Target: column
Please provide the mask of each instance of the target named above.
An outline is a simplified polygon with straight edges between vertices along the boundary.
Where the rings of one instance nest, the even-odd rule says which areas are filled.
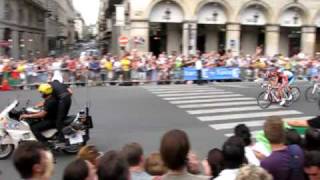
[[[240,24],[235,23],[231,23],[226,25],[226,48],[227,50],[231,50],[233,54],[234,55],[238,56],[240,52],[240,32],[241,28]]]
[[[187,56],[189,53],[189,49],[188,51],[189,45],[188,46],[189,42],[188,44],[189,38],[189,30],[188,23],[184,23],[183,26],[183,32],[182,43],[183,55]]]
[[[195,54],[196,54],[197,48],[197,23],[193,22],[187,22],[183,24],[183,36],[182,40],[183,52],[184,55]]]
[[[310,26],[304,26],[306,27],[302,27],[302,31],[301,44],[302,52],[306,54],[307,55],[314,55],[315,50],[316,38],[316,27]]]
[[[189,33],[190,33],[189,42],[189,51],[191,55],[195,55],[197,52],[197,23],[194,22],[190,24],[190,27],[191,29]]]
[[[280,31],[280,27],[277,25],[268,25],[266,26],[265,43],[266,41],[265,54],[268,56],[274,56],[275,54],[279,54],[279,47]]]
[[[148,21],[133,21],[134,22],[131,22],[130,37],[131,41],[130,44],[130,49],[136,49],[139,51],[144,52],[148,52],[149,50],[149,25]],[[139,43],[135,43],[133,38],[137,38]]]
[[[12,43],[11,55],[13,58],[18,59],[20,58],[19,45],[19,31],[13,30],[12,33],[12,41],[13,45]]]

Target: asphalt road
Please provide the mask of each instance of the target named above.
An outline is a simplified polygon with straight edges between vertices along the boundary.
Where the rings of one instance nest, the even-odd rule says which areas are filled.
[[[224,141],[232,132],[233,123],[245,122],[250,124],[252,131],[262,129],[257,120],[264,120],[266,115],[275,113],[283,114],[282,117],[288,117],[297,119],[308,116],[314,116],[318,114],[318,109],[316,105],[305,101],[303,97],[289,108],[278,107],[277,105],[271,106],[272,108],[265,110],[257,109],[254,100],[255,96],[261,91],[256,83],[243,82],[238,83],[217,83],[203,86],[189,85],[153,86],[154,85],[131,87],[111,87],[83,88],[75,89],[73,105],[71,114],[80,110],[85,104],[88,98],[91,105],[91,114],[93,115],[95,128],[91,131],[91,139],[89,143],[97,145],[100,150],[105,152],[114,149],[119,149],[125,144],[129,142],[139,142],[144,147],[145,155],[158,150],[161,137],[166,131],[176,128],[185,130],[188,134],[191,141],[193,151],[204,157],[209,150],[215,147],[220,147]],[[22,103],[29,99],[34,103],[41,100],[36,91],[16,91],[14,92],[0,92],[0,109],[2,109],[13,99],[18,98]],[[12,164],[11,159],[0,161],[1,179],[5,180],[20,179],[15,171]],[[62,174],[64,167],[75,157],[61,154],[58,154],[54,179],[61,179]],[[305,82],[297,82],[302,91],[310,84]],[[223,100],[229,98],[235,98],[235,100]],[[226,104],[235,103],[232,107]],[[203,104],[211,104],[212,108],[208,106]],[[215,102],[219,97],[221,101]],[[199,108],[204,105],[209,107]],[[193,104],[198,107],[192,108]]]

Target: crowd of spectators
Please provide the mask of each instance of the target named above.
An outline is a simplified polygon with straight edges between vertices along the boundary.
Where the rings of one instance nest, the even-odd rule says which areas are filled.
[[[138,143],[133,143],[125,144],[120,150],[112,150],[102,153],[95,146],[91,145],[84,146],[73,161],[68,164],[63,173],[62,179],[67,180],[184,180],[256,180],[320,180],[320,150],[319,141],[320,135],[319,130],[311,128],[307,130],[304,139],[294,130],[288,130],[284,128],[284,123],[280,117],[273,116],[266,119],[262,132],[267,140],[261,144],[252,137],[249,128],[243,124],[237,125],[234,129],[234,135],[228,138],[223,144],[221,148],[215,148],[209,151],[206,158],[202,161],[199,160],[198,155],[194,153],[187,133],[182,130],[174,129],[165,133],[160,141],[160,146],[159,150],[148,155],[144,154],[143,147]],[[35,179],[48,180],[52,177],[54,164],[52,156],[49,150],[38,142],[25,142],[20,144],[14,154],[13,161],[15,168],[23,179]]]
[[[201,68],[224,67],[239,67],[241,70],[241,78],[244,80],[254,80],[260,77],[270,67],[275,66],[281,66],[294,72],[298,78],[303,79],[311,76],[317,71],[320,66],[320,55],[319,53],[312,57],[300,53],[291,57],[285,57],[280,54],[272,57],[263,56],[261,48],[257,48],[256,54],[248,55],[233,56],[230,51],[211,52],[190,56],[186,56],[179,54],[172,54],[162,53],[155,57],[152,53],[141,53],[135,50],[128,52],[121,56],[115,56],[111,54],[107,54],[101,57],[91,56],[84,56],[73,58],[68,56],[40,58],[32,61],[16,60],[0,57],[0,82],[5,78],[10,78],[10,84],[24,86],[30,84],[45,82],[54,78],[64,82],[79,85],[83,85],[87,82],[91,85],[113,85],[119,83],[106,83],[111,81],[124,82],[138,82],[142,83],[151,82],[183,82],[183,67],[195,67],[197,63]]]

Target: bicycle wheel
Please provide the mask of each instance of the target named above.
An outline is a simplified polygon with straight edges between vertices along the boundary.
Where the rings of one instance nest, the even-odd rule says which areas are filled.
[[[293,100],[296,102],[300,99],[301,95],[301,91],[298,87],[294,86],[295,87],[291,87],[291,93],[293,97]]]
[[[265,109],[269,107],[272,103],[272,98],[270,94],[269,95],[267,91],[264,91],[260,93],[257,97],[257,102],[258,106],[262,108],[263,109]]]
[[[316,102],[319,96],[319,91],[317,88],[313,93],[314,86],[311,86],[307,88],[305,92],[305,97],[308,102]]]

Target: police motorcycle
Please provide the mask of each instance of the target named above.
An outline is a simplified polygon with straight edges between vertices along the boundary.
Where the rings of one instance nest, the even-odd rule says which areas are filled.
[[[9,157],[13,153],[14,149],[18,146],[20,142],[27,141],[35,141],[36,139],[31,130],[28,122],[24,120],[19,120],[20,115],[26,113],[33,113],[41,110],[33,107],[28,107],[20,109],[18,108],[19,102],[18,100],[14,100],[11,104],[6,107],[0,114],[0,159],[5,159]],[[50,129],[42,132],[42,135],[47,138],[47,144],[51,150],[60,152],[61,151],[67,154],[75,154],[79,151],[81,147],[85,145],[90,138],[90,129],[93,128],[92,118],[89,114],[89,108],[87,107],[75,115],[69,116],[65,119],[64,124],[63,133],[65,137],[65,142],[58,142],[58,133],[57,129]]]

